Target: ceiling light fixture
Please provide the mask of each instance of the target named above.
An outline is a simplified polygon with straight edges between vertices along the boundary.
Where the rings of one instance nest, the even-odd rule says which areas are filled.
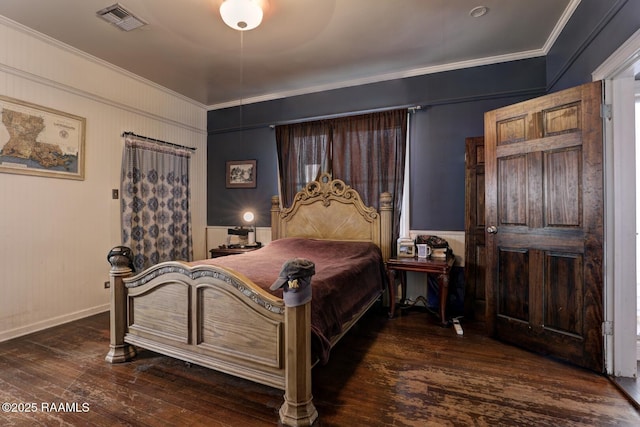
[[[258,27],[262,21],[263,13],[259,0],[225,0],[220,7],[220,13],[223,20],[229,27],[239,31],[247,31]]]

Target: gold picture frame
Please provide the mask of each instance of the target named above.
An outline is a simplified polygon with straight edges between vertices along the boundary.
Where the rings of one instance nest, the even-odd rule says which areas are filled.
[[[256,188],[257,184],[257,160],[245,160],[241,161],[226,161],[226,188]]]
[[[86,118],[0,95],[0,172],[8,173],[80,180],[84,180],[84,157]]]
[[[399,238],[397,244],[397,258],[411,258],[415,257],[415,245],[413,239]]]

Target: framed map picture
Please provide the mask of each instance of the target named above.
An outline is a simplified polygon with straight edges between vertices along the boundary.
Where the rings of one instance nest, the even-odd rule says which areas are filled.
[[[84,151],[86,119],[59,111],[6,97],[0,95],[0,172],[82,180],[84,179]]]
[[[242,161],[226,161],[226,188],[256,188],[257,183],[256,178],[256,172],[257,160],[246,160]]]

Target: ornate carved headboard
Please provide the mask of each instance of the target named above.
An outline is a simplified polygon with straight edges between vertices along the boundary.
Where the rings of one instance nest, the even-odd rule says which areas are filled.
[[[391,253],[391,193],[382,193],[380,197],[380,213],[371,207],[366,207],[357,191],[338,179],[332,180],[328,174],[323,174],[318,181],[313,181],[307,184],[304,189],[297,193],[290,208],[281,210],[278,196],[272,197],[272,240],[287,237],[301,237],[328,240],[351,241],[367,241],[375,243],[380,247],[385,260],[389,258]]]

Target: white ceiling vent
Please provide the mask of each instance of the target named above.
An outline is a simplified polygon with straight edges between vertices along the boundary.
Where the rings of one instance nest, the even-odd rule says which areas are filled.
[[[98,16],[110,23],[111,23],[125,31],[130,31],[148,24],[143,20],[135,16],[121,5],[117,3],[96,12]]]

